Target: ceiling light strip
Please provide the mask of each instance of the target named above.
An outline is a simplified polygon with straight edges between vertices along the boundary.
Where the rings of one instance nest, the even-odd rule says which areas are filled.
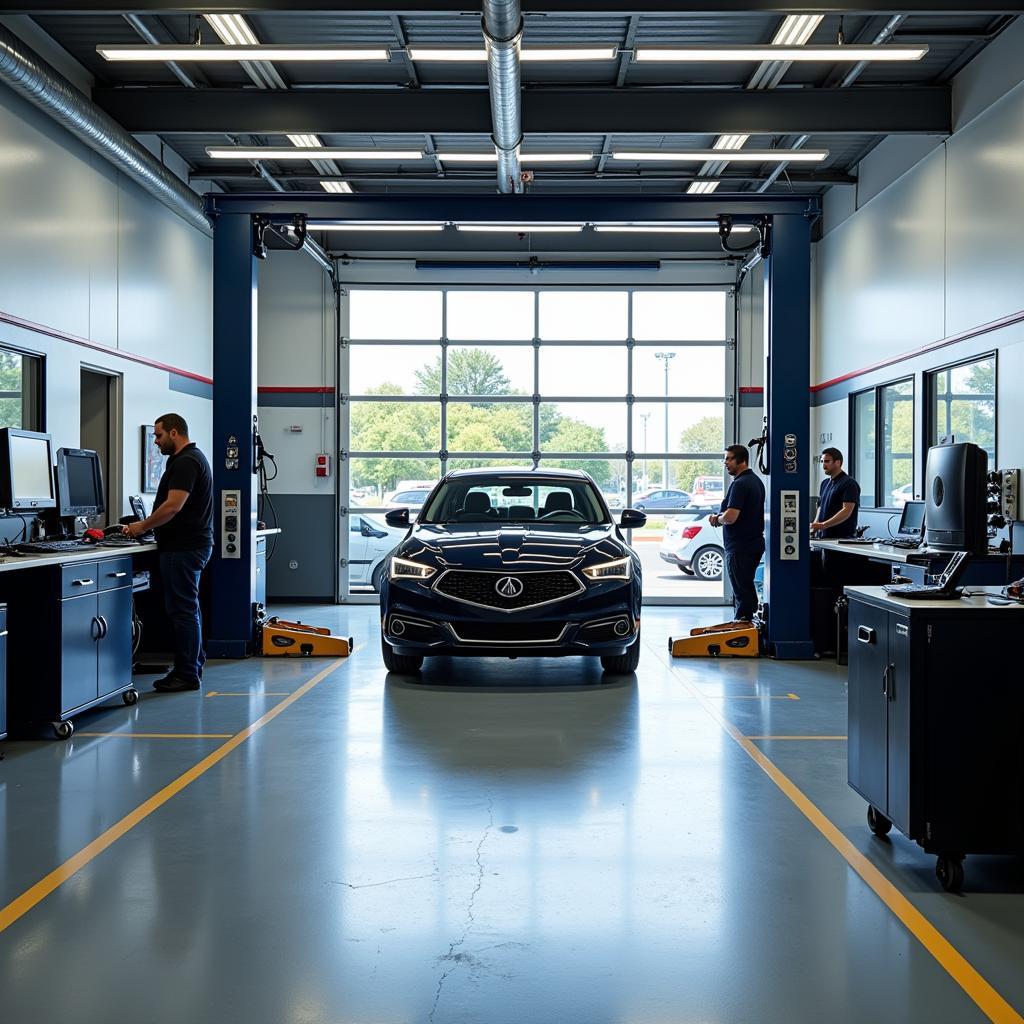
[[[929,52],[926,45],[900,45],[869,46],[836,45],[820,46],[777,45],[761,46],[670,47],[662,48],[648,47],[638,48],[635,52],[635,60],[643,62],[686,62],[690,63],[711,62],[750,62],[757,61],[853,63],[864,61],[881,62],[909,62],[921,60]]]
[[[773,162],[818,162],[827,158],[830,152],[826,149],[777,149],[773,150],[755,149],[728,150],[723,149],[677,151],[667,150],[639,151],[612,151],[612,159],[623,161],[640,162],[702,162],[709,161],[762,163]]]
[[[246,44],[232,42],[228,45],[100,45],[96,47],[97,53],[109,62],[142,62],[146,61],[205,62],[279,61],[309,62],[388,61],[391,53],[385,48],[365,48],[306,45]]]
[[[215,146],[206,148],[207,155],[212,159],[229,160],[316,160],[330,159],[372,161],[397,161],[422,159],[424,154],[421,150],[359,150],[336,147],[276,147]]]

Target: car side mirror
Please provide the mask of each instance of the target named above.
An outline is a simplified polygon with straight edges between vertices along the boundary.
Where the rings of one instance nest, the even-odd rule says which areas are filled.
[[[647,517],[645,513],[632,508],[626,508],[621,511],[620,526],[623,529],[636,529],[644,527],[647,521]]]
[[[390,526],[394,527],[407,528],[410,524],[409,508],[398,508],[388,511],[385,515],[385,522]]]

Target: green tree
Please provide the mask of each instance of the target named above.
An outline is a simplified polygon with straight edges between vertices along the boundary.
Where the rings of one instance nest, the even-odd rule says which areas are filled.
[[[680,462],[670,463],[670,477],[674,477],[674,486],[687,491],[692,491],[697,476],[707,475],[719,477],[723,475],[722,457],[717,453],[723,451],[723,422],[721,417],[705,416],[681,432],[679,439],[679,451],[686,453],[714,452],[716,457],[705,460],[688,460]]]
[[[0,427],[22,427],[24,414],[22,389],[23,385],[22,368],[22,356],[11,352],[0,352]]]
[[[547,448],[553,451],[572,452],[608,452],[608,447],[603,428],[594,427],[582,421],[562,416],[557,427],[547,444]],[[566,468],[582,470],[592,476],[599,485],[606,486],[611,482],[614,474],[611,464],[606,460],[545,460],[543,465],[558,468]]]
[[[493,354],[482,348],[451,349],[448,354],[447,393],[451,395],[506,395],[510,393],[510,381],[500,360]],[[416,393],[422,395],[438,395],[441,391],[441,356],[437,356],[433,362],[416,371]]]

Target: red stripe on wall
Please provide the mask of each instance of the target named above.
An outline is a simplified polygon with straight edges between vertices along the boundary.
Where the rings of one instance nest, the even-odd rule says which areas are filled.
[[[739,394],[761,394],[764,392],[764,388],[759,386],[745,386],[738,389]]]
[[[109,355],[179,375],[193,380],[213,385],[212,378],[173,366],[142,356],[95,342],[0,311],[0,321],[21,328]]]
[[[294,387],[278,386],[262,386],[257,389],[258,393],[264,394],[273,393],[303,393],[334,394],[334,388],[329,386],[298,386]]]
[[[1008,316],[942,339],[860,369],[852,371],[830,380],[811,386],[811,391],[815,393],[875,371],[904,361],[972,338],[981,336],[1024,321],[1024,309]]]

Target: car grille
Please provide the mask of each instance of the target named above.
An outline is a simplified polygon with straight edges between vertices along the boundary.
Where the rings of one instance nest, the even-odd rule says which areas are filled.
[[[438,593],[463,602],[504,611],[516,611],[567,598],[583,591],[584,587],[576,576],[567,570],[514,573],[462,570],[448,570],[438,580],[434,588]],[[496,584],[507,577],[522,584],[522,592],[515,596],[507,596],[499,593]]]
[[[460,641],[466,642],[503,644],[520,643],[553,643],[559,641],[567,628],[564,623],[520,623],[504,621],[502,622],[462,622],[450,624],[452,631]]]

